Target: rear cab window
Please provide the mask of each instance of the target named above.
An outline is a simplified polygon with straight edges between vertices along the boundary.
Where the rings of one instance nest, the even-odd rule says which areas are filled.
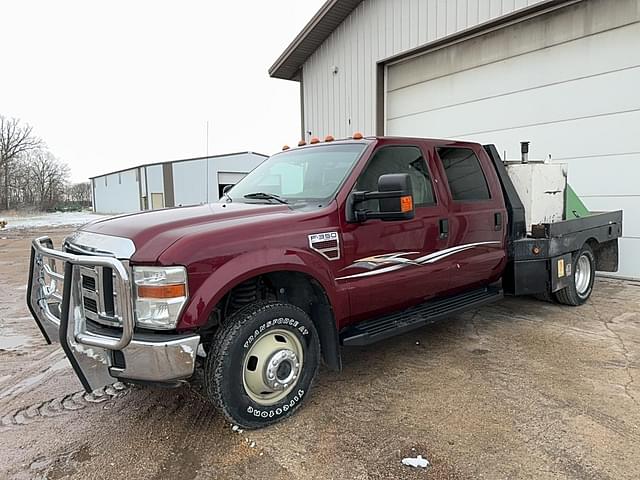
[[[479,159],[472,149],[463,147],[437,147],[436,150],[441,162],[449,188],[452,200],[458,202],[470,202],[491,200],[491,195],[490,190],[483,170]]]

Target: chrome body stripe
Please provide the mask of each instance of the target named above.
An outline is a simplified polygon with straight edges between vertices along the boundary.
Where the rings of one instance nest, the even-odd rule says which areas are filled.
[[[342,280],[358,278],[382,274],[387,273],[410,266],[421,266],[433,263],[449,256],[480,246],[501,245],[501,241],[488,241],[457,246],[431,253],[413,260],[402,257],[404,255],[414,254],[417,252],[400,252],[378,256],[364,258],[356,261],[348,268],[357,267],[359,263],[370,263],[380,262],[381,264],[390,263],[395,263],[386,267],[373,270],[336,278],[336,280]]]

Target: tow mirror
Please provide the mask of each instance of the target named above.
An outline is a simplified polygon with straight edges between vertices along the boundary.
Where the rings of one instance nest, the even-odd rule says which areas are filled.
[[[370,219],[379,219],[387,221],[395,221],[412,219],[415,215],[411,181],[409,174],[386,174],[379,177],[377,192],[353,192],[350,198],[351,207],[349,211],[351,214],[349,220],[355,222],[363,222]],[[360,208],[360,204],[369,200],[378,200],[379,204],[379,211],[372,211]]]

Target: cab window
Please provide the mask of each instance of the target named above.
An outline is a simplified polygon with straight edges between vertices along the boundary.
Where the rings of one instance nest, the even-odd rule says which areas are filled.
[[[447,147],[437,148],[438,155],[442,162],[453,201],[470,201],[487,200],[491,198],[488,185],[478,158],[472,150],[467,148]]]
[[[387,146],[376,151],[358,180],[355,187],[355,191],[377,191],[378,185],[378,180],[381,175],[403,173],[409,174],[411,181],[415,207],[431,205],[436,204],[432,184],[425,160],[420,149],[412,146]],[[378,200],[369,200],[363,204],[363,208],[370,211],[379,211]]]

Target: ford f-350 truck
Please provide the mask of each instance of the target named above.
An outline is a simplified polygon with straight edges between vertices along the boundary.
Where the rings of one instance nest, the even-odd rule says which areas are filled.
[[[274,154],[230,190],[217,203],[125,215],[89,223],[68,237],[58,251],[47,236],[33,240],[27,303],[47,342],[59,342],[87,392],[117,381],[173,385],[192,378],[196,364],[202,364],[205,393],[232,423],[254,429],[290,416],[308,395],[321,360],[331,369],[341,370],[341,347],[369,344],[510,295],[537,295],[574,307],[587,301],[593,289],[595,270],[616,271],[623,212],[593,213],[527,226],[524,205],[495,146],[465,142],[416,138],[366,137],[355,135],[350,139],[317,141]]]

